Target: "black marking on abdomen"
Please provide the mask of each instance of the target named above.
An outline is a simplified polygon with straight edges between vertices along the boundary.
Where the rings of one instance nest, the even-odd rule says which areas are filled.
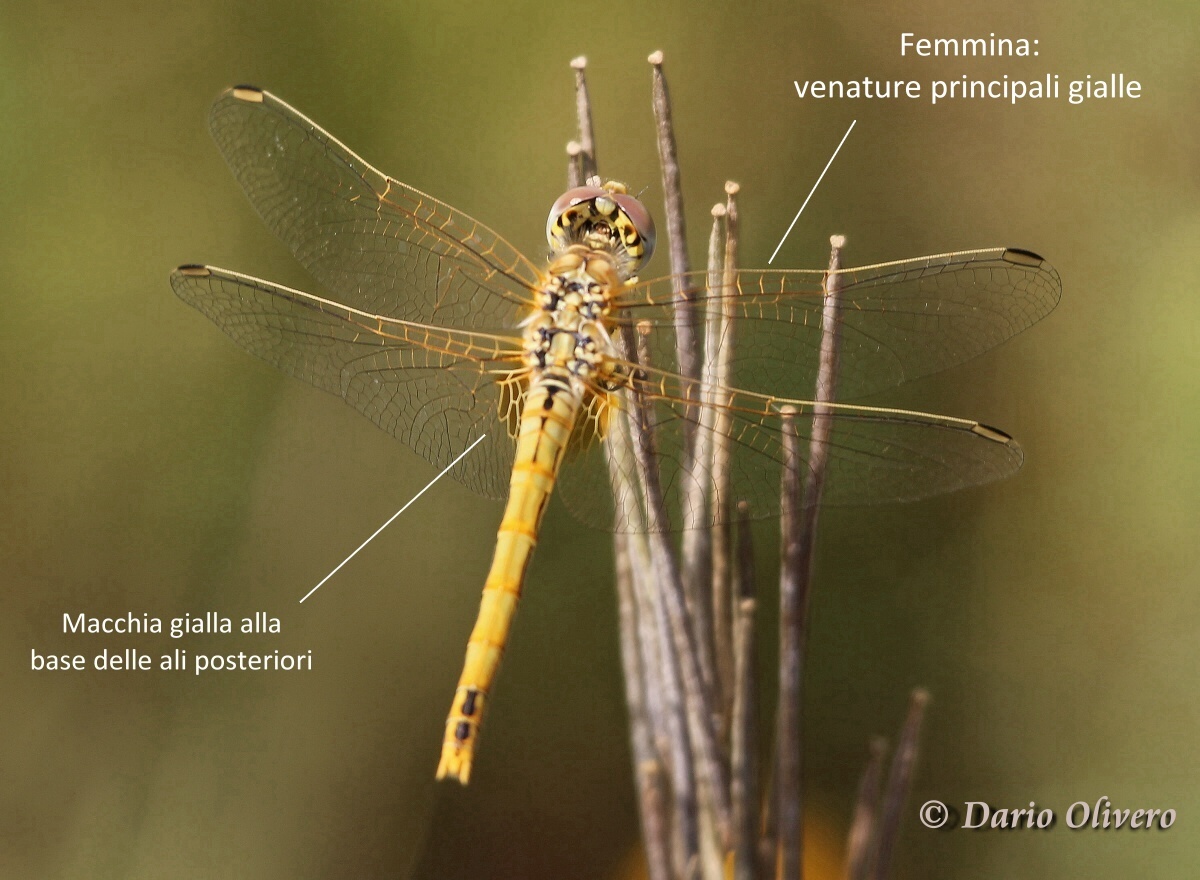
[[[543,409],[548,411],[553,408],[555,395],[561,393],[570,393],[570,386],[563,380],[555,376],[556,377],[544,377],[541,384],[545,394],[543,401]]]
[[[476,706],[476,700],[479,695],[478,691],[472,688],[467,691],[463,702],[461,711],[463,715],[469,717],[475,714]]]
[[[454,735],[456,740],[460,743],[464,743],[470,738],[471,728],[470,724],[465,721],[461,721],[456,725]]]

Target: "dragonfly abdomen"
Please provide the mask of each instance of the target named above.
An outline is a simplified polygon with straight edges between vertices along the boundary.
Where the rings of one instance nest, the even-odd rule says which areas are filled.
[[[581,391],[565,371],[549,370],[534,377],[524,398],[508,499],[498,533],[494,556],[483,590],[479,613],[468,643],[464,666],[447,721],[437,778],[456,778],[465,785],[469,778],[475,744],[487,695],[498,669],[540,527],[581,402]]]

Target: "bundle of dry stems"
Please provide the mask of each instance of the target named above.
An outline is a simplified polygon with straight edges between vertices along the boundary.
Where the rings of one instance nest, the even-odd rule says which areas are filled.
[[[783,413],[779,665],[775,744],[766,763],[760,758],[755,620],[757,599],[749,510],[744,503],[728,510],[730,494],[730,438],[716,407],[697,408],[699,426],[687,433],[688,480],[681,545],[676,550],[668,534],[667,506],[657,467],[653,418],[647,403],[633,399],[626,416],[609,427],[606,446],[620,518],[638,526],[614,538],[621,643],[635,777],[650,880],[801,878],[803,874],[802,700],[804,659],[813,554],[831,420],[821,417],[820,404],[833,400],[837,375],[836,273],[844,240],[834,235],[825,290],[826,304],[812,430],[804,448],[786,409]],[[651,54],[652,96],[664,192],[666,236],[672,273],[676,278],[676,357],[680,373],[699,383],[701,397],[729,383],[735,330],[728,297],[710,297],[706,314],[695,315],[682,279],[689,270],[678,161],[661,52]],[[886,746],[882,740],[872,741],[848,835],[845,870],[848,880],[886,879],[916,756],[918,737],[927,695],[914,691],[886,782],[883,778]],[[734,290],[738,243],[738,186],[727,182],[725,203],[714,206],[707,259],[707,288]],[[575,187],[598,176],[585,59],[573,60],[580,139],[568,144],[568,184]],[[645,364],[650,356],[641,333],[625,322],[618,342],[627,358]]]

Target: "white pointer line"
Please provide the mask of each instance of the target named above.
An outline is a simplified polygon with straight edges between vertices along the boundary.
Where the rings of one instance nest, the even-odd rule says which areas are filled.
[[[839,144],[807,196],[792,222],[767,263],[771,264],[786,240],[815,191],[848,137],[856,122],[854,119]]]
[[[477,445],[488,435],[484,434],[477,439],[452,462],[401,508],[344,560],[300,600],[301,604],[327,581],[359,552],[385,529],[422,495],[456,465]]]

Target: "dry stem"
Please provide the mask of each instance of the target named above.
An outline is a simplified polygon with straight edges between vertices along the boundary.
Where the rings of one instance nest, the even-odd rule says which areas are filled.
[[[892,853],[899,831],[902,810],[910,788],[917,756],[920,731],[926,707],[929,701],[929,693],[922,689],[915,689],[910,698],[908,714],[900,735],[884,793],[874,851],[872,877],[876,880],[886,880],[889,872]]]
[[[622,658],[640,816],[651,880],[721,878],[724,855],[732,850],[735,880],[773,876],[802,878],[802,788],[801,755],[803,663],[817,521],[833,422],[824,405],[834,400],[838,359],[838,274],[842,239],[833,238],[812,427],[806,451],[801,449],[793,410],[783,410],[784,457],[782,502],[780,677],[775,760],[766,786],[771,795],[759,801],[755,659],[755,579],[747,507],[739,504],[736,565],[731,547],[731,423],[722,406],[721,389],[731,385],[738,235],[737,185],[726,184],[727,203],[716,206],[709,250],[708,307],[702,348],[684,275],[688,269],[679,168],[661,52],[650,59],[674,296],[677,364],[682,375],[696,380],[697,396],[685,419],[683,524],[686,530],[678,562],[667,537],[668,519],[656,448],[654,403],[626,391],[604,439],[619,517],[631,529],[614,541]],[[849,880],[884,880],[913,766],[924,695],[914,697],[882,806],[877,808],[883,751],[877,745],[863,781],[848,850]],[[568,144],[568,184],[596,179],[595,146],[583,58],[573,61],[580,140]],[[650,366],[647,342],[623,314],[615,342],[623,359]]]

